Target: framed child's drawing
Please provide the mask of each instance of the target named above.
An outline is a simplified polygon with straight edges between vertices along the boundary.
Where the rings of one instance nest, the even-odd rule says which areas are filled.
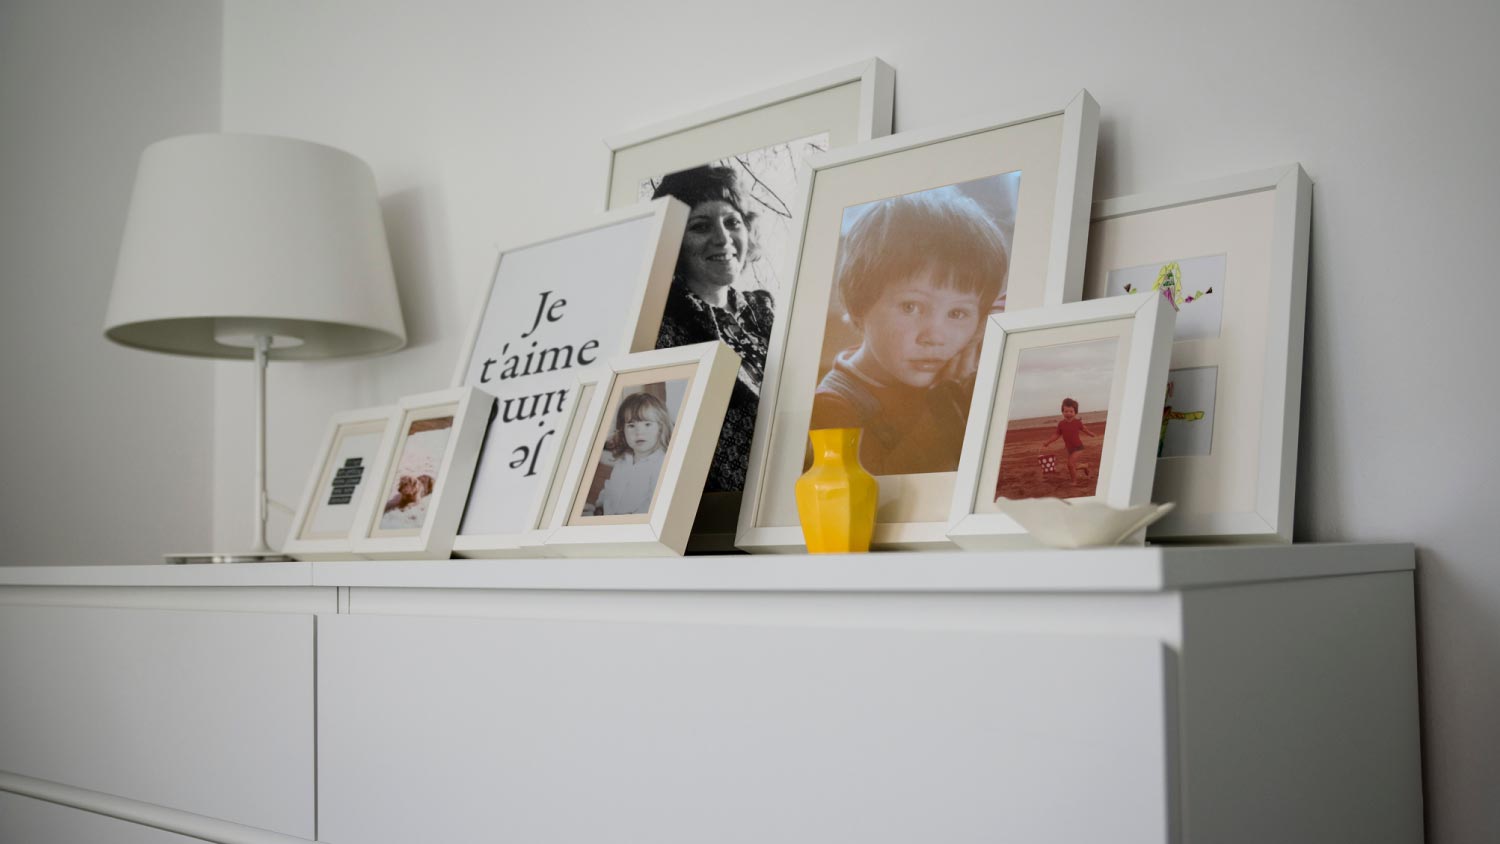
[[[988,119],[934,131],[897,135],[817,157],[809,165],[802,204],[804,225],[793,299],[772,340],[737,537],[738,546],[749,551],[796,551],[804,545],[791,489],[805,467],[807,433],[811,428],[863,428],[860,460],[881,482],[873,548],[947,548],[947,516],[987,316],[1078,299],[1081,288],[1087,215],[1096,149],[1098,106],[1082,91],[1061,110],[1019,119]]]
[[[894,71],[878,59],[871,59],[607,140],[611,162],[606,207],[617,208],[655,197],[672,196],[691,207],[688,226],[656,344],[658,349],[722,339],[742,357],[742,370],[732,396],[692,539],[693,550],[729,550],[732,545],[773,326],[792,290],[791,268],[801,230],[798,199],[798,172],[812,155],[888,135],[891,126]]]
[[[1107,299],[989,316],[963,448],[951,501],[947,536],[960,547],[982,549],[1036,546],[1024,529],[996,506],[1001,499],[1059,498],[1096,499],[1120,510],[1150,501],[1156,434],[1154,409],[1164,394],[1175,309],[1165,296],[1155,295],[1126,299]]]
[[[472,478],[494,397],[470,386],[405,397],[399,403],[400,419],[383,474],[376,478],[378,495],[366,496],[358,520],[353,549],[358,556],[371,559],[448,559]]]
[[[613,356],[654,348],[687,217],[687,207],[670,197],[594,217],[587,224],[550,239],[503,250],[454,375],[454,386],[472,386],[496,397],[472,487],[453,549],[464,556],[507,554],[529,545],[537,503],[545,496],[548,478],[544,470],[553,460],[564,434],[559,424],[577,400],[575,387],[579,376],[603,369]]]
[[[600,380],[580,430],[554,509],[546,551],[564,556],[670,556],[684,553],[740,360],[730,347],[718,341],[630,355],[613,363],[608,377]]]
[[[401,409],[394,406],[383,406],[339,413],[333,417],[318,451],[318,457],[301,498],[282,552],[298,560],[332,560],[357,559],[352,545],[357,529],[357,516],[366,497],[377,495],[373,491],[384,474],[400,423]]]
[[[1180,306],[1157,447],[1155,499],[1175,502],[1176,508],[1147,532],[1152,540],[1291,541],[1295,486],[1312,183],[1300,165],[1290,165],[1202,184],[1101,201],[1094,205],[1085,286],[1086,299],[1170,294]]]

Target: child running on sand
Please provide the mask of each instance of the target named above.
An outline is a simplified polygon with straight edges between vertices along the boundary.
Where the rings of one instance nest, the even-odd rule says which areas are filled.
[[[1075,468],[1075,459],[1078,463],[1076,470],[1082,472],[1086,479],[1088,475],[1088,469],[1081,454],[1085,447],[1081,439],[1081,433],[1097,438],[1099,435],[1087,428],[1081,419],[1077,418],[1079,411],[1079,403],[1070,397],[1063,400],[1061,406],[1062,419],[1058,423],[1055,435],[1041,446],[1045,449],[1059,438],[1063,440],[1067,462],[1071,480],[1077,480]]]

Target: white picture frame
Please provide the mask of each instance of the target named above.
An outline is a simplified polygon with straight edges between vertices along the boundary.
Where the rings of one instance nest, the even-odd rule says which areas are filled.
[[[774,171],[779,176],[751,179],[760,202],[755,289],[770,292],[779,318],[792,291],[792,268],[802,227],[795,217],[800,161],[810,145],[838,149],[889,135],[892,128],[895,71],[879,58],[871,58],[605,139],[608,161],[604,198],[605,208],[616,208],[637,202],[645,180],[728,159],[741,168],[761,155],[787,164]],[[691,550],[723,552],[733,549],[742,492],[726,489],[743,469],[725,468],[711,477],[713,489],[704,494],[691,541]],[[747,373],[765,364],[765,360],[746,363]],[[730,411],[731,421],[747,414]],[[687,342],[717,339],[704,335]],[[745,423],[747,437],[753,423]]]
[[[342,560],[359,559],[353,550],[353,541],[360,528],[360,516],[365,498],[378,495],[377,486],[384,474],[400,423],[401,409],[395,406],[380,406],[336,413],[331,419],[317,451],[318,456],[305,486],[282,549],[283,554],[304,561]],[[347,526],[338,517],[336,525],[319,527],[317,523],[336,514],[335,508],[346,508]]]
[[[549,556],[679,556],[685,550],[730,393],[741,361],[728,345],[718,341],[628,355],[612,363],[607,377],[601,377],[578,437],[545,542]],[[619,514],[590,515],[585,508],[605,494],[591,495],[615,421],[616,412],[628,389],[671,384],[683,382],[670,436],[651,486],[645,492],[646,510],[628,509]]]
[[[376,494],[365,496],[352,549],[363,559],[448,559],[469,489],[494,397],[473,387],[460,387],[404,397],[398,403],[400,420]],[[428,480],[412,485],[414,468],[419,461]],[[392,506],[393,491],[411,499]]]
[[[1147,530],[1151,541],[1286,542],[1292,541],[1313,181],[1299,164],[1291,164],[1200,183],[1095,202],[1084,297],[1109,295],[1112,275],[1126,268],[1182,261],[1200,256],[1219,256],[1218,279],[1184,276],[1185,296],[1218,284],[1209,297],[1184,305],[1170,370],[1179,388],[1189,373],[1213,389],[1185,405],[1179,389],[1175,417],[1204,414],[1212,429],[1183,449],[1169,428],[1162,434],[1163,456],[1156,463],[1156,498],[1176,503],[1175,509]],[[1191,311],[1203,304],[1213,304],[1217,329],[1193,334],[1182,330]]]
[[[497,398],[453,549],[466,556],[507,555],[518,548],[533,547],[536,524],[530,521],[549,481],[543,469],[556,461],[558,422],[573,408],[575,379],[603,369],[614,356],[653,349],[686,223],[687,206],[666,198],[590,217],[552,237],[502,249],[474,317],[452,379],[453,387],[474,386]]]
[[[454,557],[488,559],[531,558],[554,555],[546,550],[546,539],[550,535],[552,518],[559,501],[565,476],[595,391],[598,387],[597,372],[589,372],[575,382],[576,397],[561,414],[558,425],[562,436],[558,447],[544,457],[540,472],[546,480],[542,494],[536,497],[527,515],[524,529],[517,533],[489,536],[456,536],[452,552]]]
[[[1024,383],[1016,374],[1026,352],[1070,351],[1100,345],[1106,347],[1112,373],[1108,388],[1107,424],[1094,470],[1091,496],[1054,496],[1093,499],[1119,510],[1150,502],[1159,405],[1164,393],[1175,311],[1166,298],[1155,295],[1138,299],[1117,298],[1073,303],[1046,308],[994,315],[989,318],[963,450],[951,501],[947,534],[955,544],[967,550],[990,550],[1039,546],[1017,522],[992,507],[1000,492],[1000,480],[1012,413]],[[1061,398],[1073,388],[1063,376],[1055,389]],[[1031,446],[1016,462],[1029,464]]]
[[[1020,173],[1020,187],[1011,242],[1007,246],[1008,277],[1003,300],[1010,311],[1076,301],[1081,290],[1098,129],[1098,104],[1082,90],[1061,109],[1020,117],[991,115],[935,129],[903,133],[814,158],[802,180],[803,233],[795,273],[794,297],[772,340],[735,545],[750,552],[796,553],[806,548],[791,491],[802,469],[815,389],[822,377],[824,335],[832,306],[834,273],[847,209],[866,203]],[[880,477],[882,491],[871,549],[932,549],[953,547],[946,535],[954,469]],[[961,424],[949,436],[954,451],[963,434]]]

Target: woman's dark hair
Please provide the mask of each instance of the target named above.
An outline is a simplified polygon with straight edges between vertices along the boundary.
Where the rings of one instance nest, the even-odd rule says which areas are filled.
[[[759,255],[756,221],[758,214],[751,208],[749,192],[738,172],[731,167],[720,165],[704,165],[665,175],[655,188],[652,199],[671,196],[686,204],[691,209],[707,201],[725,201],[734,207],[744,221],[748,232],[748,257],[751,261]]]

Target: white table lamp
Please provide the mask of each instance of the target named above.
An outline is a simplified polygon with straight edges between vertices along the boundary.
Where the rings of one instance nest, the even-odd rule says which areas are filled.
[[[217,562],[275,558],[266,543],[265,370],[268,358],[291,360],[374,355],[400,350],[406,338],[373,175],[366,163],[351,154],[315,143],[269,136],[206,134],[165,139],[148,147],[141,157],[105,323],[105,336],[121,345],[178,355],[255,360],[256,445],[254,546],[248,554],[204,555]]]

